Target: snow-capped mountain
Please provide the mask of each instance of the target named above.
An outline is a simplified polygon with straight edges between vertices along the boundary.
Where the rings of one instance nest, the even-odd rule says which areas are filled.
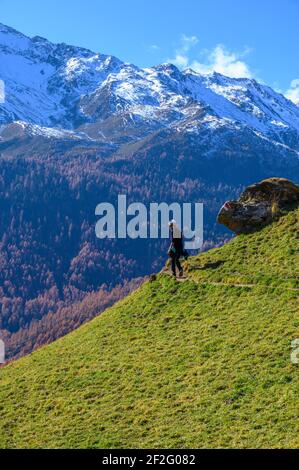
[[[71,128],[73,123],[69,115],[73,106],[77,103],[81,96],[94,90],[100,81],[105,80],[111,72],[117,72],[121,66],[121,62],[112,57],[98,54],[94,54],[87,50],[70,46],[63,44],[55,45],[40,37],[29,38],[6,26],[0,24],[0,76],[5,84],[5,103],[1,107],[0,119],[2,123],[21,120],[44,126],[56,126]]]
[[[143,69],[121,61],[114,57],[63,44],[54,44],[40,37],[29,38],[7,26],[0,25],[0,78],[5,82],[5,101],[0,107],[1,136],[9,123],[14,122],[14,128],[20,125],[21,130],[30,134],[57,138],[86,139],[116,143],[139,140],[159,129],[167,129],[174,132],[197,135],[207,130],[213,131],[221,129],[249,130],[260,138],[269,139],[272,143],[289,147],[295,152],[299,151],[299,107],[267,86],[250,79],[233,79],[218,74],[202,75],[190,70],[180,71],[171,63]]]

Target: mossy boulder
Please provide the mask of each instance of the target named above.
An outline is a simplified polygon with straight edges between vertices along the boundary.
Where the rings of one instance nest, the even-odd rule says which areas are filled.
[[[253,232],[260,229],[274,220],[287,211],[295,207],[299,204],[299,185],[289,180],[282,178],[270,178],[247,187],[240,197],[237,201],[227,201],[220,210],[217,218],[217,222],[224,225],[237,234]]]

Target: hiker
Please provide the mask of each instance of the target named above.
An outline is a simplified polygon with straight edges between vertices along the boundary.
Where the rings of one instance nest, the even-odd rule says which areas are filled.
[[[189,257],[185,249],[184,251],[183,235],[176,223],[174,219],[169,222],[169,226],[171,238],[171,242],[170,246],[168,250],[168,254],[171,259],[171,267],[173,276],[176,277],[176,266],[179,271],[179,276],[182,277],[183,275],[183,269],[180,263],[180,257],[184,256],[186,260]]]

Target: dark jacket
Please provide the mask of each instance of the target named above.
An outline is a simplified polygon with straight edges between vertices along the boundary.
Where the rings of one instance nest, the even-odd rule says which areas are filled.
[[[183,236],[181,233],[181,237],[174,237],[174,234],[172,229],[171,232],[171,244],[169,248],[169,254],[173,254],[177,257],[180,257],[184,255],[184,247]]]

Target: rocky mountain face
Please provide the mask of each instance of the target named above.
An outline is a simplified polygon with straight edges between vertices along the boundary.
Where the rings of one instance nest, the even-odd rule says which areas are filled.
[[[219,74],[201,75],[191,70],[180,71],[170,63],[144,69],[123,62],[114,57],[63,44],[54,44],[40,37],[30,38],[4,25],[0,25],[0,79],[5,83],[5,100],[0,106],[0,326],[6,338],[30,327],[38,338],[42,319],[83,300],[89,294],[104,285],[109,289],[129,279],[145,275],[162,267],[167,249],[167,240],[98,240],[95,236],[95,206],[102,201],[116,203],[118,194],[128,194],[128,202],[204,202],[204,247],[208,248],[222,243],[232,235],[214,222],[224,200],[234,200],[244,187],[256,181],[275,176],[299,180],[299,107],[268,87],[248,79],[232,79]],[[51,323],[41,328],[51,330]],[[31,334],[32,349],[36,342]]]

